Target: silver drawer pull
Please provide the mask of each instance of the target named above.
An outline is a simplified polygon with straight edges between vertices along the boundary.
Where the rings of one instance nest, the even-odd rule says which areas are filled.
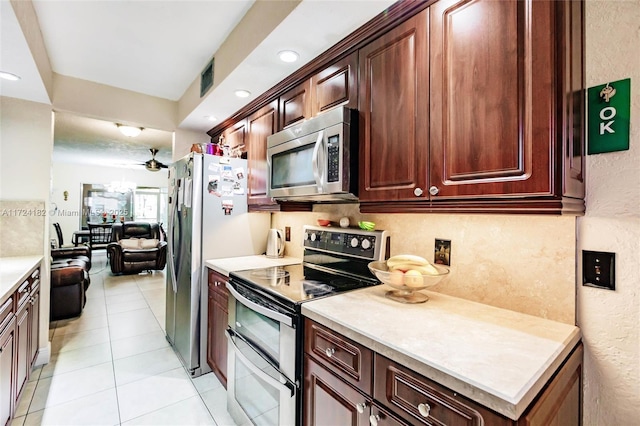
[[[372,426],[377,426],[379,421],[380,421],[380,416],[376,414],[372,414],[369,418],[370,424]]]
[[[424,417],[429,417],[431,408],[429,404],[427,403],[420,403],[417,407],[420,414]]]
[[[356,404],[356,409],[360,414],[364,413],[367,406],[367,403],[365,402],[361,403]]]
[[[335,353],[335,349],[333,348],[327,348],[325,351],[326,356],[330,358]]]

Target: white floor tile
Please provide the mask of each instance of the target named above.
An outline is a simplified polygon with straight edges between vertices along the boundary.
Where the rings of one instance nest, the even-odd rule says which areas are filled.
[[[218,426],[236,426],[235,422],[227,410],[227,399],[226,390],[222,387],[202,393],[201,396],[203,400],[213,417]]]
[[[27,413],[33,396],[36,388],[37,382],[35,381],[29,381],[25,386],[22,392],[18,405],[15,410],[14,416],[17,417],[25,416]]]
[[[40,379],[37,384],[36,389],[29,410],[30,413],[50,407],[72,401],[108,389],[115,388],[115,383],[112,363],[108,362],[100,365],[90,367],[75,371],[46,378]]]
[[[172,370],[181,367],[181,363],[171,347],[168,347],[120,359],[114,361],[114,368],[116,380],[116,385],[119,386]]]
[[[113,359],[116,360],[154,350],[171,347],[168,342],[164,333],[160,331],[155,332],[121,339],[113,340],[112,339],[111,344]]]
[[[116,276],[112,276],[104,251],[97,251],[92,256],[91,284],[87,292],[87,302],[81,316],[75,319],[52,322],[49,326],[52,354],[50,363],[34,370],[20,400],[12,426],[33,425],[205,425],[236,426],[226,410],[226,391],[212,372],[194,379],[189,377],[166,339],[165,330],[166,271]]]
[[[148,304],[146,300],[142,299],[136,299],[128,302],[119,303],[115,304],[111,304],[107,305],[107,311],[109,315],[117,314],[118,313],[132,311],[141,309],[148,308]]]
[[[105,315],[98,316],[94,315],[82,315],[76,318],[58,321],[55,331],[54,336],[58,336],[63,334],[74,333],[107,327],[107,316]]]
[[[192,397],[198,394],[187,376],[183,368],[179,368],[118,387],[118,402],[120,410],[121,421],[124,422],[135,418],[158,410],[167,406]]]
[[[191,379],[198,392],[201,393],[222,387],[222,385],[219,380],[214,373],[211,372]]]
[[[51,342],[51,348],[52,354],[81,348],[109,342],[109,329],[105,327],[103,328],[75,333],[70,333],[59,336],[54,336]]]
[[[122,294],[110,295],[106,295],[106,301],[107,305],[112,305],[114,304],[130,302],[136,300],[144,300],[143,294],[139,291],[134,292]]]
[[[41,378],[51,377],[58,374],[62,374],[101,364],[112,361],[111,346],[109,342],[100,344],[78,349],[56,353],[52,355],[49,363],[43,367]]]
[[[108,426],[120,424],[116,393],[115,389],[109,389],[104,391],[99,392],[62,404],[51,407],[45,409],[28,415],[24,424],[25,426],[38,425],[104,425]]]
[[[217,425],[214,421],[202,400],[198,395],[148,414],[144,415],[123,423],[123,426],[138,425],[159,425],[168,426],[173,425],[177,426],[188,425]]]

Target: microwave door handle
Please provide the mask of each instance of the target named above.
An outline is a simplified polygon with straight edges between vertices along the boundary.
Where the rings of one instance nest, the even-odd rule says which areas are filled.
[[[267,308],[252,301],[243,296],[238,292],[227,281],[226,287],[234,298],[241,303],[251,309],[269,318],[284,324],[290,327],[293,327],[291,318],[285,315]]]
[[[230,333],[230,330],[225,330],[225,334],[231,347],[233,350],[235,356],[239,358],[246,367],[254,374],[271,386],[281,392],[288,389],[292,398],[295,394],[295,387],[279,372],[281,379],[277,380],[269,375],[259,368],[245,356],[235,343]]]
[[[323,142],[323,136],[324,132],[320,130],[314,147],[312,159],[313,174],[316,182],[317,188],[319,193],[323,193],[323,186],[322,177],[320,173],[319,166],[319,151],[322,146]]]

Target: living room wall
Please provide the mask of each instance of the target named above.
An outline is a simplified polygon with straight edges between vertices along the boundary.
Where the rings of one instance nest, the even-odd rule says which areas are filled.
[[[34,205],[43,206],[48,212],[50,197],[51,171],[50,166],[53,146],[52,111],[50,105],[0,96],[0,180],[0,200],[11,202],[14,209],[21,204],[25,212],[35,212]],[[49,313],[49,261],[44,261],[41,270],[41,302],[39,347],[40,351],[36,364],[48,363],[50,354],[48,337]],[[43,243],[49,239],[49,228],[50,218],[47,214],[43,219],[33,222],[44,228],[35,234],[43,237],[41,241],[34,241],[45,259],[49,258],[48,246]],[[9,221],[3,221],[4,226],[11,226]]]
[[[80,230],[82,202],[82,184],[108,184],[115,181],[135,182],[137,186],[167,188],[168,178],[166,169],[156,172],[151,172],[144,169],[129,169],[113,167],[106,167],[88,166],[77,164],[54,162],[52,166],[52,180],[51,201],[53,210],[50,223],[57,222],[61,225],[65,244],[71,243],[72,232]],[[64,201],[64,191],[68,191],[68,199]],[[52,225],[50,231],[55,236]]]

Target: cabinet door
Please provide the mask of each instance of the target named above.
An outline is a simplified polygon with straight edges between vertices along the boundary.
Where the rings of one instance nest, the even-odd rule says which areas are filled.
[[[475,0],[442,0],[430,6],[430,55],[431,71],[430,94],[430,183],[434,196],[431,200],[471,197],[477,198],[510,195],[552,195],[552,147],[555,129],[554,44],[553,2]]]
[[[354,53],[331,65],[312,77],[311,81],[312,95],[312,115],[317,115],[325,111],[335,107],[341,105],[351,108],[357,108],[357,53]]]
[[[305,377],[304,390],[304,410],[303,417],[305,426],[330,426],[341,425],[364,426],[369,424],[370,400],[316,363],[306,354],[304,360],[304,373]]]
[[[308,79],[287,92],[282,94],[279,99],[280,127],[282,129],[297,123],[311,116],[310,106],[311,102],[310,95],[311,90],[310,79]]]
[[[0,337],[0,425],[7,425],[11,418],[14,401],[14,394],[13,390],[14,384],[14,371],[13,366],[15,355],[15,320],[12,319],[4,328]]]
[[[418,194],[425,190],[427,183],[428,151],[428,120],[429,72],[427,31],[428,27],[427,11],[423,11],[359,50],[360,82],[359,86],[360,136],[360,180],[359,197],[361,201],[386,201],[415,199],[414,191]]]
[[[225,333],[228,323],[228,292],[225,286],[227,278],[209,269],[208,298],[207,363],[226,389],[227,373],[227,341]]]
[[[222,134],[224,140],[223,144],[227,146],[231,149],[238,147],[244,152],[245,151],[246,135],[247,126],[246,125],[246,120],[241,120],[232,126],[226,129]]]
[[[267,137],[273,134],[277,131],[278,110],[278,102],[274,101],[269,104],[248,117],[247,121],[248,129],[248,202],[249,206],[272,206],[277,207],[277,203],[267,195]]]
[[[15,398],[17,400],[27,380],[31,365],[29,358],[29,342],[30,326],[29,322],[30,308],[30,303],[27,301],[18,308],[16,316],[16,369],[15,392]]]
[[[39,347],[39,329],[40,307],[40,288],[37,282],[32,285],[35,287],[32,291],[31,299],[29,303],[31,304],[30,309],[30,315],[29,322],[30,326],[29,347],[29,368],[32,367],[37,355]]]

